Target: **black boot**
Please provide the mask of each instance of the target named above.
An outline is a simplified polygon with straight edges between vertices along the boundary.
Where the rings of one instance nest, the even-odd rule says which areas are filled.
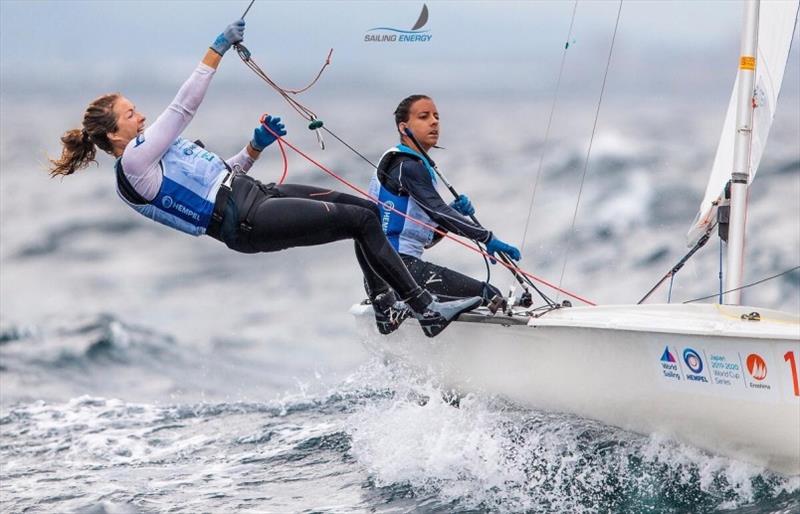
[[[388,335],[398,329],[404,320],[411,316],[411,311],[405,303],[398,301],[393,291],[389,291],[379,294],[372,300],[372,304],[375,314],[376,324],[380,333],[384,335]]]
[[[413,315],[419,322],[422,329],[426,336],[431,337],[435,337],[445,329],[449,324],[461,314],[471,310],[481,305],[482,297],[472,297],[444,302],[435,301],[427,291],[423,290],[414,297],[405,300],[406,304],[413,310]]]

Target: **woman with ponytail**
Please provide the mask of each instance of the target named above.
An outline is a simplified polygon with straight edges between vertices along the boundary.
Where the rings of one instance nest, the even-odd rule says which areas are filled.
[[[93,101],[88,107],[85,113],[81,129],[68,130],[61,139],[63,146],[62,154],[59,160],[50,160],[53,166],[50,170],[52,176],[69,175],[95,161],[97,147],[108,153],[113,153],[107,134],[116,131],[116,117],[113,111],[114,104],[120,96],[116,93],[102,96]]]
[[[368,284],[379,330],[385,334],[393,331],[410,315],[416,317],[427,337],[435,336],[460,314],[480,303],[480,298],[469,298],[448,302],[438,302],[416,283],[381,230],[377,206],[370,201],[345,194],[309,186],[264,184],[246,175],[263,150],[286,132],[279,118],[267,117],[255,130],[249,143],[235,156],[225,159],[203,148],[202,144],[181,137],[200,105],[222,57],[231,46],[243,40],[245,20],[236,20],[218,36],[172,102],[150,127],[145,126],[146,119],[129,99],[118,93],[104,95],[91,102],[85,111],[81,128],[68,131],[61,138],[63,146],[60,159],[51,160],[50,176],[67,176],[96,162],[97,148],[116,158],[114,168],[118,193],[122,200],[142,215],[175,229],[195,236],[208,235],[236,251],[247,253],[272,252],[299,246],[312,246],[347,239],[354,239],[357,260]]]

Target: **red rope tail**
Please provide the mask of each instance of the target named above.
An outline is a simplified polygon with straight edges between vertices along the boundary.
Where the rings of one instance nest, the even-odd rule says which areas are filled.
[[[286,152],[281,138],[277,137],[276,141],[277,141],[281,154],[283,162],[283,171],[280,179],[277,184],[283,184],[287,176],[288,172],[288,160]],[[267,129],[271,132],[273,130]]]
[[[489,258],[493,257],[482,250],[476,245],[468,243],[452,235],[426,223],[410,216],[394,208],[381,203],[379,200],[364,190],[328,169],[323,165],[312,158],[288,141],[284,139],[268,127],[266,127],[276,138],[280,142],[284,143],[298,154],[335,179],[365,197],[371,200],[377,204],[381,204],[385,208],[402,216],[406,219],[430,230],[457,243],[466,248]],[[565,290],[531,273],[525,271],[518,267],[511,265],[497,259],[497,262],[510,270],[518,272],[529,278],[579,301],[591,306],[595,306],[595,303],[578,295]]]

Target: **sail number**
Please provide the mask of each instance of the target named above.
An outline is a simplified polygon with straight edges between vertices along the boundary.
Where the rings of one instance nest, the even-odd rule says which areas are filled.
[[[789,365],[791,369],[793,386],[795,396],[800,396],[800,380],[798,376],[798,369],[797,362],[794,351],[789,351],[784,354],[784,359]]]

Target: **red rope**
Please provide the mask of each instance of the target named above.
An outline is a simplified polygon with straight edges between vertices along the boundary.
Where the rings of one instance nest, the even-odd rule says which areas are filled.
[[[343,184],[377,204],[381,204],[379,200],[364,190],[333,172],[306,154],[291,143],[280,136],[269,127],[264,124],[265,128],[277,139],[284,161],[284,173],[279,184],[284,182],[288,163],[282,143],[286,145],[308,161]],[[382,204],[385,209],[388,209],[415,223],[455,242],[475,252],[494,260],[493,257],[476,246],[461,240],[452,235],[422,221],[414,218],[392,207]],[[500,264],[511,270],[521,274],[544,285],[591,306],[595,306],[596,304],[578,295],[565,290],[541,278],[519,268],[498,260]]]
[[[278,184],[283,184],[287,176],[288,172],[288,161],[286,153],[283,145],[283,141],[279,138],[277,138],[278,145],[280,150],[283,162],[283,172]],[[271,132],[273,130],[267,129]]]

